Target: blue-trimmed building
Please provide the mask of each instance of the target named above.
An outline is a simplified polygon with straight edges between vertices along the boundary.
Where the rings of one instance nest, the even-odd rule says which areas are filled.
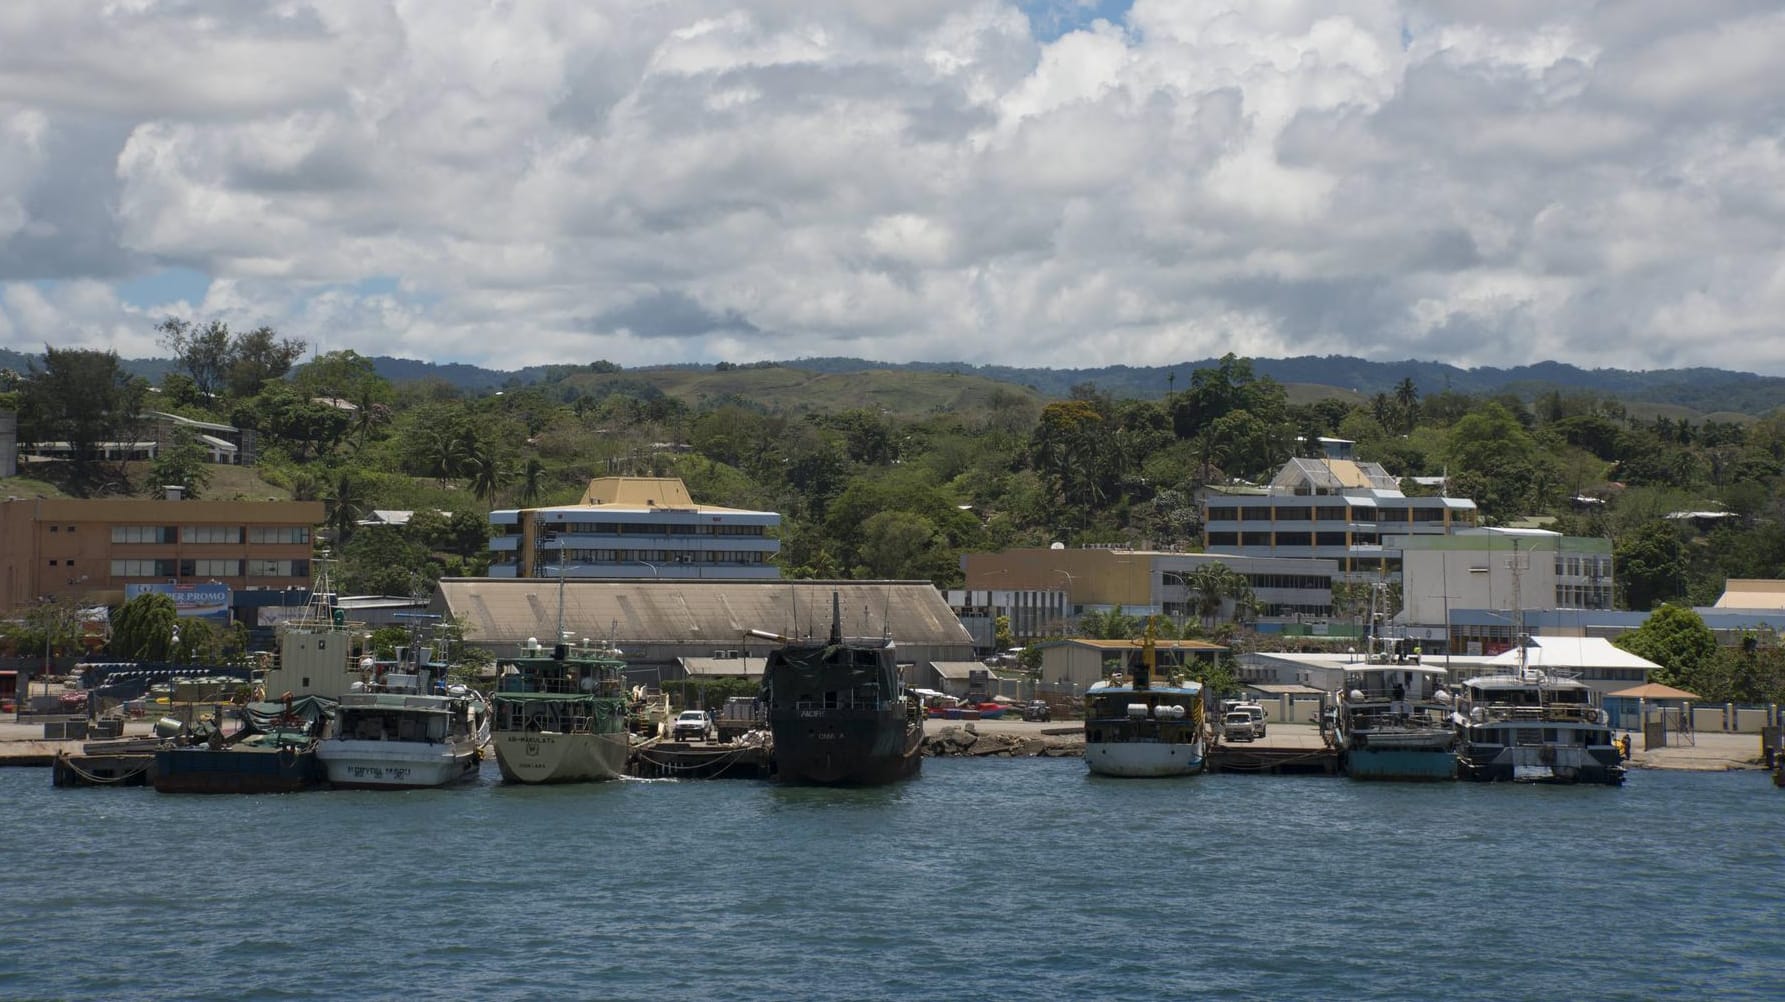
[[[697,504],[679,478],[606,477],[594,479],[576,505],[492,511],[490,578],[605,578],[744,580],[778,579],[781,573],[776,563],[780,514]]]
[[[1379,464],[1348,459],[1348,441],[1322,439],[1326,457],[1292,459],[1282,467],[1267,487],[1233,491],[1211,489],[1202,500],[1204,550],[1260,557],[1324,558],[1336,561],[1340,577],[1353,580],[1400,579],[1402,551],[1384,541],[1391,536],[1445,535],[1477,524],[1477,507],[1473,500],[1440,496],[1407,496],[1396,479]]]

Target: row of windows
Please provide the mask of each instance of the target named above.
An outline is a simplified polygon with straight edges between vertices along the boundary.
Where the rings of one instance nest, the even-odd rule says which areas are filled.
[[[1248,572],[1245,576],[1254,590],[1269,589],[1307,589],[1320,590],[1330,588],[1331,578],[1325,575],[1266,574]],[[1176,571],[1162,573],[1162,585],[1185,587],[1189,586],[1189,573]]]
[[[1244,533],[1212,532],[1207,534],[1207,545],[1212,549],[1240,546],[1262,548],[1287,547],[1344,547],[1354,545],[1376,545],[1380,538],[1372,533],[1347,534],[1342,532],[1322,533],[1288,533],[1248,532]]]
[[[694,522],[654,522],[648,523],[582,522],[542,523],[537,526],[542,533],[555,532],[576,535],[677,535],[760,536],[764,534],[764,526]]]
[[[171,526],[114,526],[111,530],[111,543],[134,544],[138,543],[151,544],[163,544],[176,542],[177,536],[177,529]]]
[[[1558,577],[1587,577],[1591,578],[1610,577],[1612,570],[1611,557],[1567,557],[1557,556],[1555,563],[1555,571]]]
[[[642,550],[635,551],[599,548],[593,549],[568,548],[563,551],[563,557],[568,564],[605,564],[648,563],[665,567],[690,564],[717,565],[759,564],[767,561],[768,555],[760,552]],[[553,564],[558,558],[556,550],[541,555],[541,564]]]
[[[1602,586],[1594,588],[1571,586],[1557,586],[1556,591],[1557,607],[1564,608],[1611,609],[1611,588]]]
[[[179,541],[192,544],[240,544],[244,538],[243,526],[204,525],[179,527],[169,526],[114,526],[111,530],[111,542],[119,544],[170,544]],[[304,544],[310,542],[311,528],[304,526],[253,526],[246,529],[248,542],[258,544]]]
[[[1269,522],[1346,521],[1375,524],[1405,522],[1419,523],[1444,522],[1446,509],[1440,508],[1380,508],[1372,506],[1347,507],[1343,505],[1314,507],[1248,507],[1211,506],[1206,514],[1209,522],[1228,521]],[[1468,521],[1466,514],[1459,512],[1455,520],[1460,523]]]
[[[110,561],[110,573],[113,578],[172,578],[237,578],[243,576],[244,561],[225,559],[120,559]],[[254,559],[246,561],[247,577],[283,577],[308,578],[310,571],[310,560],[266,560]]]

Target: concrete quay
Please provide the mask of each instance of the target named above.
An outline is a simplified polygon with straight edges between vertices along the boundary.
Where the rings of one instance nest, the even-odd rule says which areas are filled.
[[[973,757],[1002,757],[1048,755],[1064,757],[1083,754],[1082,723],[1070,720],[1047,722],[996,719],[971,721],[928,721],[926,729],[926,754],[961,754]],[[1640,736],[1629,764],[1630,768],[1714,772],[1766,768],[1759,735],[1699,732],[1690,741],[1648,751],[1640,750]],[[86,742],[45,740],[43,722],[0,721],[0,766],[50,766],[59,752],[81,753]],[[1250,745],[1260,752],[1319,751],[1324,745],[1317,728],[1309,724],[1271,723],[1266,738]],[[949,728],[960,728],[964,733],[991,738],[981,750],[976,739],[968,749],[956,751],[932,747]],[[129,720],[123,729],[126,738],[152,735],[153,719]]]

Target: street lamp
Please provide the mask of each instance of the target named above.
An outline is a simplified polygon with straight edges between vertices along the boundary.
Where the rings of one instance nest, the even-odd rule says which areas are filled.
[[[653,577],[660,580],[660,574],[656,565],[650,562],[642,560],[635,559],[628,562],[642,564],[651,569]]]

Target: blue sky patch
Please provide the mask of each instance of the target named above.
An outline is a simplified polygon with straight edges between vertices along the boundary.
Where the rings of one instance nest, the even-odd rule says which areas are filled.
[[[1035,37],[1042,42],[1050,42],[1073,31],[1087,27],[1099,18],[1115,24],[1124,23],[1133,0],[1021,0],[1018,5],[1029,18]]]
[[[173,267],[117,284],[117,292],[121,301],[129,305],[139,307],[153,307],[183,300],[194,305],[201,303],[207,293],[211,280],[209,276],[189,268]]]

